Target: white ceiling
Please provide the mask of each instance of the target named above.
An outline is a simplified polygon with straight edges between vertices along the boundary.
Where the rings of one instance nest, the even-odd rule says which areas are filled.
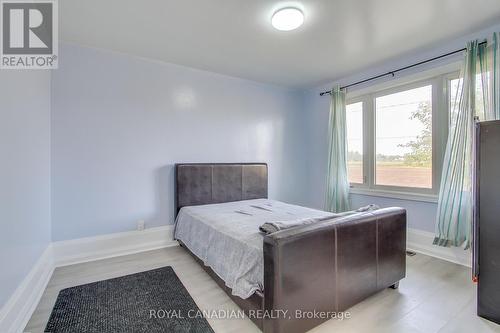
[[[473,32],[500,22],[500,0],[305,0],[297,2],[258,0],[63,0],[59,2],[60,18],[60,36],[63,41],[116,51],[239,77],[293,87],[306,87],[344,76],[392,58],[406,54]],[[295,31],[286,32],[274,30],[269,22],[275,9],[294,4],[302,8],[306,16],[304,25]]]

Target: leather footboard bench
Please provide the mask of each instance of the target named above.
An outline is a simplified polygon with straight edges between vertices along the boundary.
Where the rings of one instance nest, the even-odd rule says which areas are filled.
[[[264,295],[256,293],[246,300],[233,295],[231,291],[217,275],[191,252],[193,256],[229,296],[247,313],[255,313],[259,310],[267,316],[259,317],[254,315],[248,317],[265,333],[295,333],[304,332],[330,319],[332,314],[337,314],[346,310],[377,292],[389,287],[397,287],[399,281],[405,277],[406,267],[406,211],[401,208],[387,208],[284,230],[264,236]],[[279,314],[272,318],[268,314]],[[280,316],[286,310],[287,316]]]

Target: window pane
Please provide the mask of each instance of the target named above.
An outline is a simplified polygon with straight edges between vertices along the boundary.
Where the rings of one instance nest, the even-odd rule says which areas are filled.
[[[481,121],[489,120],[494,119],[494,115],[487,115],[488,109],[492,110],[487,105],[488,100],[487,96],[488,92],[484,90],[488,85],[488,82],[490,82],[490,71],[485,71],[476,75],[476,84],[475,107],[475,114],[479,119]],[[480,71],[479,67],[477,71]]]
[[[458,109],[460,100],[460,96],[462,88],[462,84],[463,80],[461,79],[453,79],[449,81],[449,118],[449,125],[450,129],[455,126],[456,122],[456,118],[458,114]]]
[[[348,148],[348,172],[349,182],[362,184],[363,182],[363,124],[362,118],[363,104],[362,102],[346,105],[347,142]]]
[[[449,121],[450,131],[456,125],[462,88],[463,80],[462,78],[458,79],[453,79],[449,80],[448,86],[449,90],[449,113],[450,123]],[[483,89],[489,79],[489,72],[484,72],[486,73],[476,75],[476,84],[475,91],[476,89],[475,104],[475,116],[479,117],[479,120],[482,121],[487,119],[486,111],[488,108],[484,104],[484,93]]]
[[[400,186],[405,187],[432,188],[432,85],[426,86],[376,98],[376,168],[375,173],[377,185]]]

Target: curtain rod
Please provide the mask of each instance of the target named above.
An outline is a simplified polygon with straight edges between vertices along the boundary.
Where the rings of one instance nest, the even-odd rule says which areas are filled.
[[[458,50],[454,51],[438,56],[410,65],[391,71],[381,74],[359,81],[340,87],[340,89],[346,89],[350,87],[374,80],[390,75],[394,78],[395,73],[424,64],[430,62],[458,53],[462,52],[467,50],[467,48],[463,48]],[[325,91],[320,93],[319,95],[322,96],[326,94],[331,94],[331,90]],[[487,41],[483,41],[477,45],[482,45],[487,43]]]

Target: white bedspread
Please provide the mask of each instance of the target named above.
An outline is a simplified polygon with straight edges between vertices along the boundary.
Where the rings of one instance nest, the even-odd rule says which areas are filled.
[[[266,199],[257,199],[218,204],[183,207],[180,211],[176,221],[175,238],[179,240],[217,274],[231,290],[233,294],[244,299],[249,297],[257,291],[263,291],[263,236],[259,231],[259,226],[266,222],[280,221],[293,223],[299,219],[310,218],[324,219],[335,214]]]

